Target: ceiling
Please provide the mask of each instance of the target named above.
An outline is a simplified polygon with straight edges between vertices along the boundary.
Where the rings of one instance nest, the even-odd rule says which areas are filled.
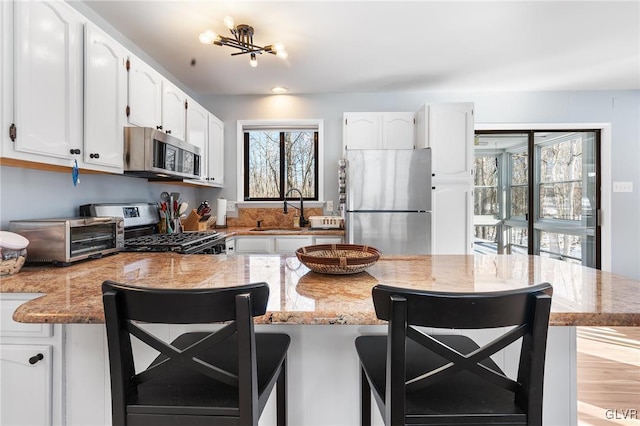
[[[214,0],[149,1],[85,0],[86,4],[197,95],[268,94],[273,86],[286,86],[291,94],[433,91],[515,91],[640,89],[640,1],[468,1],[270,1]],[[289,54],[287,60],[266,54],[258,56],[258,67],[252,68],[246,55],[232,56],[234,48],[200,44],[197,36],[206,29],[231,37],[222,20],[227,15],[232,16],[237,24],[247,23],[255,28],[254,43],[262,46],[279,42],[284,43]]]

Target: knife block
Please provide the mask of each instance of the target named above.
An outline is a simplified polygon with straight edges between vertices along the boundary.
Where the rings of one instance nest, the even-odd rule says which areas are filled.
[[[183,227],[185,231],[206,231],[207,227],[207,223],[210,215],[201,216],[197,214],[197,210],[193,209],[189,215],[182,223]]]

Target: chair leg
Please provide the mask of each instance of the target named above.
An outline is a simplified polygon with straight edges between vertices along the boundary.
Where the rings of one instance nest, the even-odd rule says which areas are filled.
[[[361,412],[361,426],[371,426],[371,391],[369,383],[365,373],[361,367],[360,371],[361,385],[360,384]]]
[[[277,426],[287,426],[287,389],[286,366],[286,357],[283,363],[279,376],[277,380],[276,391],[277,395]]]

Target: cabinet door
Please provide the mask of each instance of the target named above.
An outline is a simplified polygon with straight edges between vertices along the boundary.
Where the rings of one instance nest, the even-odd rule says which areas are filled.
[[[345,113],[343,124],[343,149],[382,149],[382,117],[381,113],[354,112],[356,113]]]
[[[0,424],[5,425],[52,425],[52,347],[48,345],[23,345],[1,344],[0,349],[0,393],[1,397]]]
[[[209,132],[208,155],[208,173],[207,180],[212,185],[222,187],[224,184],[224,123],[216,117],[210,114],[209,115]]]
[[[15,76],[15,123],[17,127],[17,137],[14,144],[14,149],[19,152],[39,154],[66,160],[54,162],[55,164],[70,165],[69,158],[79,158],[82,146],[82,23],[81,16],[64,2],[26,1],[18,1],[14,3],[15,21]]]
[[[432,148],[432,171],[435,181],[464,181],[473,182],[473,144],[474,128],[473,103],[452,103],[448,104],[428,105],[427,144]]]
[[[181,140],[185,141],[186,117],[186,94],[168,81],[164,80],[162,83],[162,129]]]
[[[240,254],[265,254],[273,252],[273,237],[236,237],[234,243],[235,253]]]
[[[8,130],[14,121],[13,116],[13,38],[13,3],[4,1],[0,3],[0,38],[3,40],[0,43],[0,127],[2,131],[0,134],[0,156],[10,155],[13,151],[13,143],[10,139]]]
[[[188,98],[187,104],[188,104],[186,112],[186,141],[191,144],[200,148],[201,160],[202,158],[200,176],[205,179],[208,175],[208,118],[209,114],[207,110],[193,100]]]
[[[279,237],[281,238],[275,238],[274,252],[284,254],[294,254],[297,249],[301,247],[308,246],[312,244],[312,237]]]
[[[394,112],[388,113],[384,112],[382,116],[382,149],[413,149],[415,144],[414,141],[414,114],[405,112]]]
[[[118,43],[93,24],[88,22],[85,27],[85,73],[84,77],[85,89],[84,93],[85,97],[84,103],[85,131],[84,158],[85,163],[97,166],[92,168],[115,171],[123,171],[123,128],[126,117],[126,60],[129,53]]]
[[[464,185],[436,185],[432,192],[432,254],[472,254],[473,246],[473,204],[472,186]]]
[[[128,123],[135,126],[158,128],[162,124],[161,113],[162,91],[162,76],[152,68],[134,55],[130,55],[128,63]]]

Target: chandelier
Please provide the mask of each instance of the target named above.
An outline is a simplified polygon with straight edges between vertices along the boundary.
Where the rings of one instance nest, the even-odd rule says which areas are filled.
[[[238,52],[232,53],[231,56],[249,54],[250,58],[250,64],[253,68],[257,66],[257,54],[270,53],[282,58],[286,59],[288,55],[282,43],[277,43],[262,47],[253,43],[254,28],[246,24],[235,25],[233,18],[229,16],[224,18],[224,23],[230,31],[234,38],[226,37],[216,33],[211,30],[207,30],[199,35],[199,39],[202,44],[213,44],[221,46],[228,46],[241,50]]]

